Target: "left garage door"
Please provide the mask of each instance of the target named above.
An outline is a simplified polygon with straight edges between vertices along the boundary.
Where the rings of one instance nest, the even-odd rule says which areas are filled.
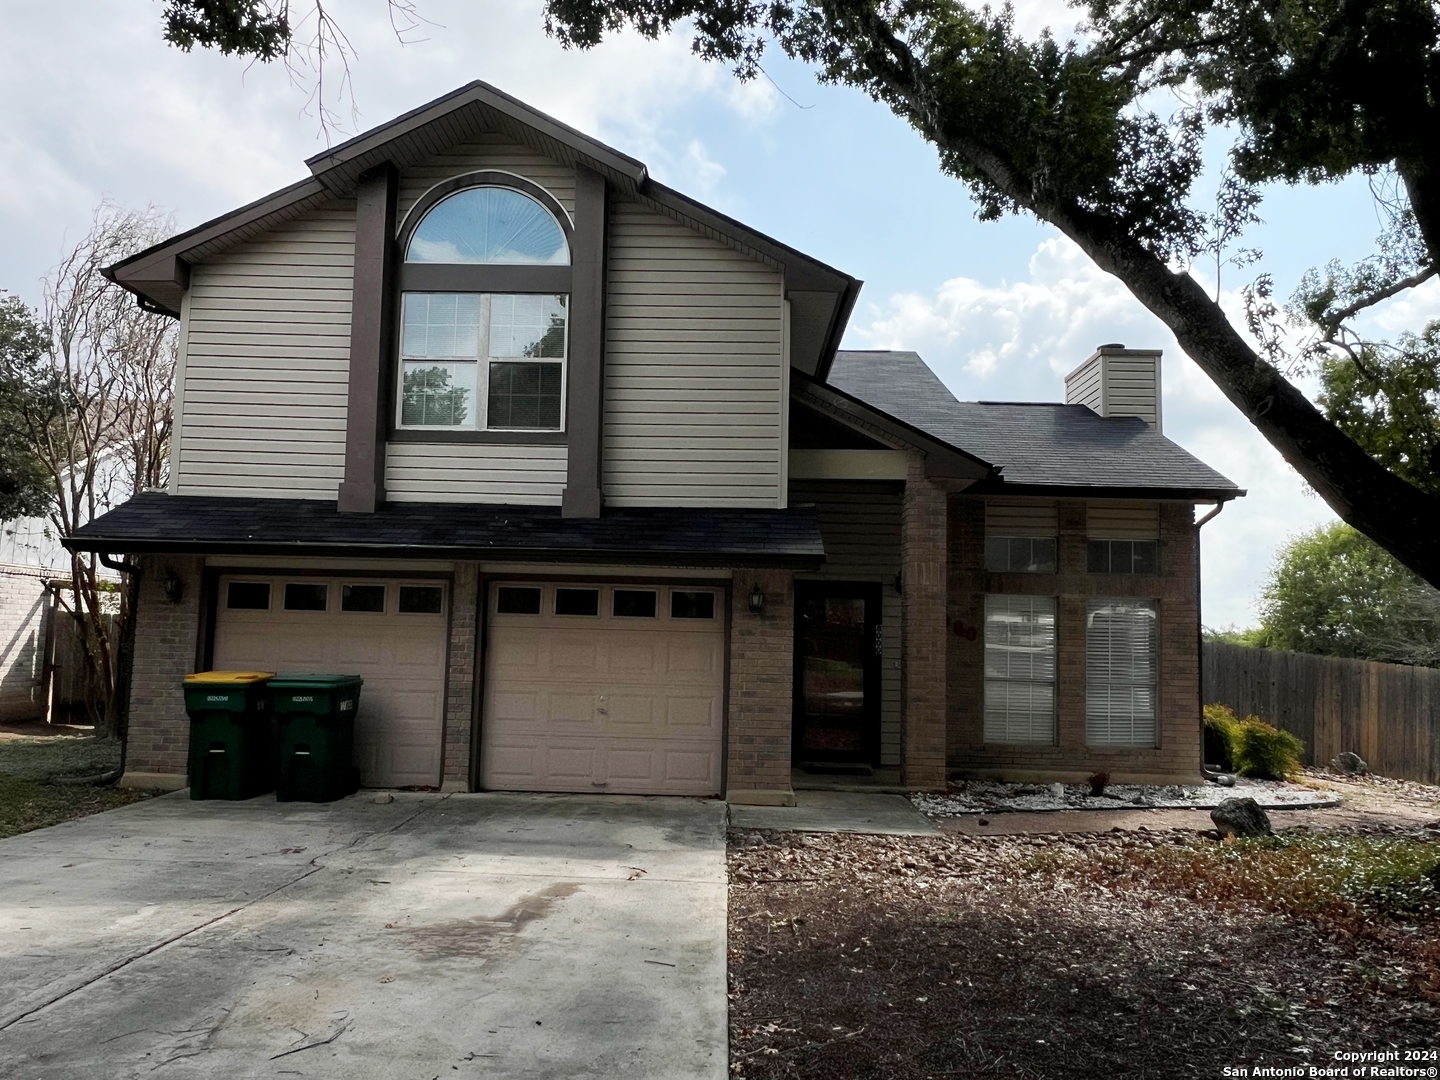
[[[364,787],[436,786],[441,782],[449,591],[444,581],[331,577],[235,576],[220,579],[217,601],[214,668],[359,674],[365,679],[357,721],[355,755]]]

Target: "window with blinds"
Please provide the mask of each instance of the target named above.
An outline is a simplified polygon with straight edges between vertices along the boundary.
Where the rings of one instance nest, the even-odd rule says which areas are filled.
[[[1158,602],[1150,600],[1099,598],[1088,601],[1086,627],[1086,744],[1093,747],[1155,747],[1157,743],[1158,655]]]
[[[984,642],[985,646],[984,737],[985,743],[1054,745],[1055,739],[1055,598],[988,594],[985,599]]]

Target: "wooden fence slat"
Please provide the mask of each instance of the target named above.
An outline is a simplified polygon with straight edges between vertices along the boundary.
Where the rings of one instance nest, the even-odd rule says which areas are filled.
[[[1240,716],[1255,714],[1305,741],[1305,764],[1326,764],[1342,751],[1358,752],[1377,774],[1440,785],[1440,670],[1309,655],[1208,642],[1203,645],[1203,694],[1205,702],[1225,704]]]

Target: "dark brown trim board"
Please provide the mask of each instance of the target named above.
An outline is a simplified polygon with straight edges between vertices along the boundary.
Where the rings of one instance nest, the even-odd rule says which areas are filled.
[[[388,162],[361,177],[357,192],[348,401],[344,478],[338,489],[338,510],[343,513],[372,513],[384,503],[385,438],[389,411],[381,405],[389,396],[389,354],[394,322],[395,234],[399,172]]]
[[[605,178],[584,166],[576,166],[576,224],[572,246],[572,270],[571,319],[567,384],[567,431],[568,435],[567,484],[562,496],[562,517],[599,518],[603,502],[600,486],[602,439],[606,230],[607,222],[607,188]]]
[[[399,269],[400,288],[408,292],[474,292],[563,294],[572,292],[572,268],[568,266],[534,265],[463,265],[420,263],[402,263]]]

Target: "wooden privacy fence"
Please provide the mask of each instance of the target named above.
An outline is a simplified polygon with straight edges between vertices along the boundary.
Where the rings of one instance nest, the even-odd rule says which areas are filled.
[[[1306,765],[1324,765],[1343,750],[1357,753],[1380,775],[1440,785],[1440,670],[1269,650],[1208,642],[1203,645],[1203,702],[1225,704],[1240,716],[1254,714],[1304,740]]]

